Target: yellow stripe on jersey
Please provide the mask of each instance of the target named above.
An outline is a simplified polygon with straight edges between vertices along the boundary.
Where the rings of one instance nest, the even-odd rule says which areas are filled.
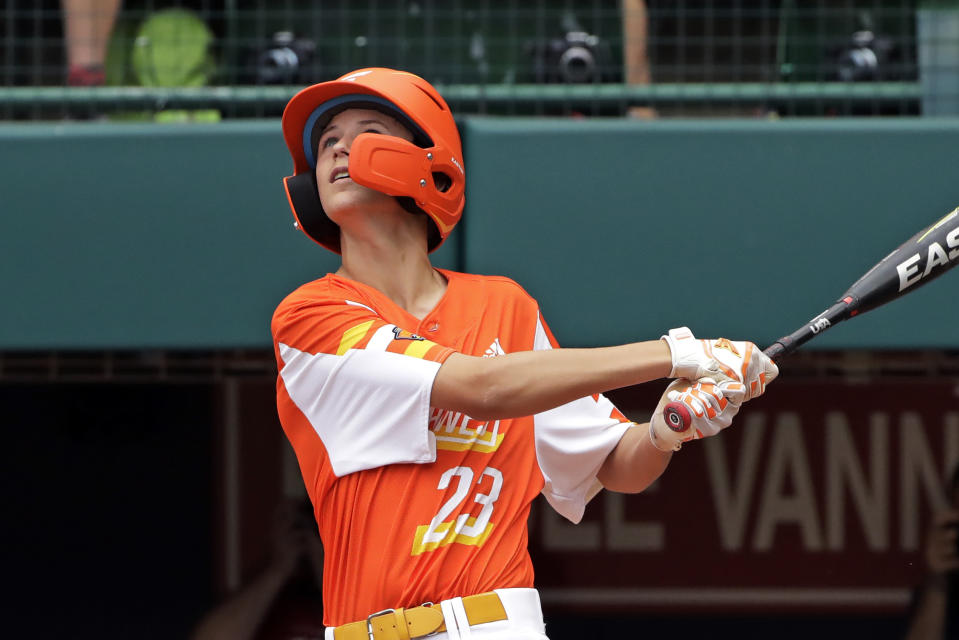
[[[405,355],[419,358],[423,358],[426,354],[435,344],[435,343],[428,340],[413,340],[404,352]]]
[[[436,526],[433,536],[433,540],[429,542],[424,541],[426,534],[430,527],[429,525],[422,525],[417,528],[414,538],[411,554],[413,556],[455,543],[473,546],[482,546],[493,530],[494,523],[487,523],[483,531],[477,535],[471,536],[456,532],[453,522],[445,522]],[[465,523],[467,527],[474,527],[477,519],[471,515]],[[436,534],[442,535],[440,539],[436,539]]]
[[[375,321],[370,319],[370,321],[357,325],[349,329],[344,333],[336,353],[336,355],[343,355],[350,349],[356,345],[359,341],[363,339]]]
[[[492,438],[488,437],[484,439],[476,436],[467,439],[457,438],[454,436],[436,436],[436,448],[440,450],[459,451],[464,451],[469,450],[484,453],[491,453],[496,451],[503,441],[505,434],[492,433]]]

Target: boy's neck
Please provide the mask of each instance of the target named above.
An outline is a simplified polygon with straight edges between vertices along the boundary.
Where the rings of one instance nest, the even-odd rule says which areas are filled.
[[[336,274],[357,281],[377,289],[397,305],[418,319],[422,319],[431,312],[445,294],[447,283],[445,277],[433,268],[427,253],[421,249],[405,249],[396,245],[374,246],[367,244],[344,243],[342,264]]]

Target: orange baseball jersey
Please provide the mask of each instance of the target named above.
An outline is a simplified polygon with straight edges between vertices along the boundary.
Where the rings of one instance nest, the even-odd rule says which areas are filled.
[[[518,351],[553,348],[554,342],[533,298],[508,278],[470,275],[440,270],[448,280],[447,292],[433,311],[420,321],[369,286],[332,274],[298,288],[278,306],[271,327],[278,366],[277,397],[279,418],[296,454],[324,544],[324,625],[337,626],[387,608],[407,607],[504,588],[533,586],[533,569],[527,550],[527,521],[531,502],[542,492],[555,510],[575,523],[581,519],[587,501],[600,489],[595,473],[631,423],[602,395],[584,398],[538,415],[483,422],[457,412],[430,408],[431,385],[442,362],[453,352],[489,358]]]

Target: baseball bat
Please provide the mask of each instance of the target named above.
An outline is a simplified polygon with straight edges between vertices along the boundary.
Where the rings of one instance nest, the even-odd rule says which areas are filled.
[[[774,361],[790,354],[807,342],[840,322],[862,314],[908,294],[938,277],[959,263],[959,206],[950,213],[930,226],[920,231],[885,257],[862,276],[835,303],[790,334],[780,338],[763,351]],[[688,409],[682,402],[669,402],[662,413],[669,428],[681,432],[689,428],[692,418]]]

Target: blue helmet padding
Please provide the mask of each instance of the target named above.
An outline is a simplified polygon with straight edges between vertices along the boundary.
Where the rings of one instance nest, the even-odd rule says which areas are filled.
[[[316,164],[315,150],[312,143],[314,129],[324,116],[331,118],[337,112],[350,106],[365,107],[385,111],[409,129],[414,134],[414,141],[429,146],[432,142],[422,129],[392,102],[381,97],[367,94],[346,94],[323,102],[310,114],[303,128],[303,146],[305,157],[310,167],[315,168]]]

